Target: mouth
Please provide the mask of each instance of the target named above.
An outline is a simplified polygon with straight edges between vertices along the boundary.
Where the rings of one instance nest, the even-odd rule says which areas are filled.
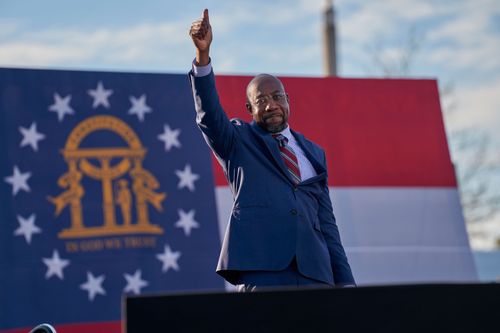
[[[274,113],[272,114],[266,115],[263,120],[266,122],[269,122],[274,123],[283,121],[283,115],[279,113]]]

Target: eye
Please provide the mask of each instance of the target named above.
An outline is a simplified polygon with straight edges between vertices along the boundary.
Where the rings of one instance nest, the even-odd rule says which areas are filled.
[[[284,100],[285,96],[283,93],[278,93],[274,95],[273,96],[273,100],[278,101],[280,102]]]
[[[266,103],[266,98],[262,97],[261,97],[257,99],[255,103],[258,105],[262,105]]]

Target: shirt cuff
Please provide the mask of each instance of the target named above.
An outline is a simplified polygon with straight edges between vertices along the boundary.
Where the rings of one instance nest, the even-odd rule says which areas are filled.
[[[193,60],[192,66],[192,70],[195,77],[201,77],[206,76],[210,74],[212,70],[211,61],[206,65],[204,66],[198,66],[195,64],[196,60]]]

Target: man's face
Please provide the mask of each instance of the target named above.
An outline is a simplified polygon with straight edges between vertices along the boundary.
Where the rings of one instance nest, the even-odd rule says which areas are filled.
[[[257,124],[270,133],[276,133],[281,131],[287,127],[289,112],[289,100],[288,96],[285,92],[282,83],[276,77],[269,75],[262,75],[253,79],[247,89],[247,109],[251,114]]]

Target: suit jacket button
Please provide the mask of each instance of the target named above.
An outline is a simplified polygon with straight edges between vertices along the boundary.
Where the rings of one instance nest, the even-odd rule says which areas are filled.
[[[297,210],[295,209],[291,209],[290,212],[292,215],[297,215]]]

